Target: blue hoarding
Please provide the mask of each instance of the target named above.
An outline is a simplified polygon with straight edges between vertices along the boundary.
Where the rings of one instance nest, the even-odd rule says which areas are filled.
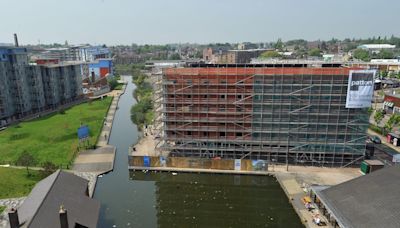
[[[143,159],[144,163],[144,167],[150,167],[151,162],[150,161],[150,157],[149,156],[145,156],[143,157],[144,161]]]
[[[84,125],[79,128],[78,129],[78,138],[81,139],[89,137],[89,127],[86,125]]]

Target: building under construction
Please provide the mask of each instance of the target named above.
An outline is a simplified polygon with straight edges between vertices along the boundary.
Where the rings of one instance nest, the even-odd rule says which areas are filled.
[[[359,161],[365,156],[366,140],[366,132],[368,125],[368,116],[367,108],[346,108],[346,101],[350,71],[359,68],[349,68],[336,64],[313,66],[305,64],[256,65],[252,64],[223,65],[213,64],[197,64],[190,67],[163,69],[163,135],[164,147],[172,156],[247,159],[260,159],[275,163],[284,163],[326,166],[345,166]]]

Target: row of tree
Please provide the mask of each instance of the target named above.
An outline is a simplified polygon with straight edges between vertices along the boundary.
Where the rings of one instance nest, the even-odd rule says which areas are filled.
[[[142,71],[138,69],[133,70],[132,79],[136,86],[136,88],[133,95],[138,102],[131,108],[131,118],[132,122],[136,124],[140,130],[144,125],[148,125],[152,124],[154,116],[153,107],[153,103],[152,99],[153,91],[152,85],[146,80],[147,76],[141,72]]]

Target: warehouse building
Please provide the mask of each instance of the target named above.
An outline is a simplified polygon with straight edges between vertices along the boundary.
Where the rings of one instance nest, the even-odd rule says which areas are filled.
[[[0,126],[5,125],[17,119],[19,119],[31,114],[37,113],[42,111],[56,108],[61,105],[81,99],[82,89],[80,69],[80,65],[70,64],[62,64],[44,65],[40,66],[36,65],[28,65],[27,48],[15,47],[0,47],[0,81],[2,82],[0,86]]]
[[[259,159],[277,163],[284,163],[331,166],[343,166],[361,161],[365,154],[368,119],[367,107],[371,104],[373,89],[373,72],[367,71],[357,72],[358,68],[347,68],[339,65],[283,64],[276,65],[236,64],[229,65],[209,64],[197,64],[187,68],[173,68],[165,69],[163,75],[163,109],[164,143],[163,148],[172,156],[247,159]],[[368,93],[358,96],[361,90]],[[351,87],[347,87],[351,78]]]

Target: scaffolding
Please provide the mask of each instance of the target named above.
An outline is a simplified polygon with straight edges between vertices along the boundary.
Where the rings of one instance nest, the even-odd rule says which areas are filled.
[[[163,149],[169,151],[171,156],[247,159],[260,159],[275,163],[312,165],[317,166],[344,166],[355,162],[363,158],[365,154],[366,130],[368,126],[368,113],[366,109],[351,109],[345,108],[349,71],[356,68],[334,67],[311,67],[307,65],[269,65],[268,67],[250,64],[241,66],[209,65],[186,68],[172,68],[164,70],[162,81],[163,88],[162,93]]]

